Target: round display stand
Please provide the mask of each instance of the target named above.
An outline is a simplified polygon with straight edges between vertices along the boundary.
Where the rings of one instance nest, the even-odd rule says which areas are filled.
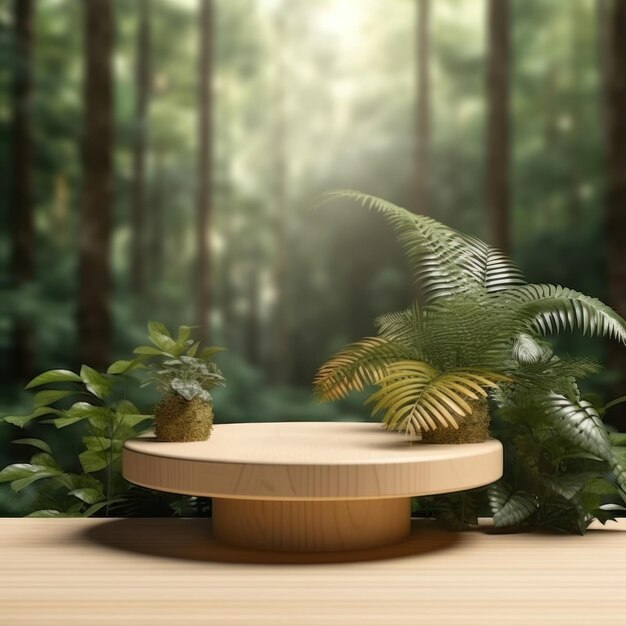
[[[383,430],[380,424],[349,422],[276,422],[215,425],[209,441],[181,443],[160,442],[152,435],[126,441],[123,452],[123,476],[131,482],[152,489],[189,495],[213,497],[212,526],[215,537],[222,542],[249,549],[300,551],[338,551],[378,547],[403,540],[410,534],[410,497],[414,496],[454,492],[489,484],[502,476],[502,445],[496,439],[477,444],[443,445],[412,443],[402,434]]]

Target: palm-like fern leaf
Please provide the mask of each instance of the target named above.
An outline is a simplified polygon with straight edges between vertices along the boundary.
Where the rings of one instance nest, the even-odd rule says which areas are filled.
[[[487,495],[488,501],[493,514],[493,519],[495,527],[500,527],[513,526],[521,523],[530,517],[536,510],[538,506],[536,497],[523,491],[513,493],[509,486],[500,481],[488,486]]]
[[[405,431],[412,436],[421,430],[434,430],[438,426],[458,428],[457,419],[467,417],[473,410],[467,400],[478,400],[487,396],[486,388],[495,388],[505,377],[492,372],[474,369],[452,370],[443,373],[424,361],[404,360],[390,363],[386,366],[387,376],[378,380],[380,388],[368,398],[367,403],[375,404],[371,414],[386,410],[383,420],[388,429]]]
[[[626,322],[614,311],[599,300],[560,285],[542,284],[531,284],[505,291],[503,296],[512,300],[519,308],[520,316],[530,319],[538,331],[544,334],[553,333],[568,329],[573,330],[582,330],[584,334],[606,336],[626,343]]]
[[[490,293],[526,284],[522,273],[505,254],[476,238],[461,233],[431,218],[413,213],[392,203],[377,197],[352,190],[335,190],[322,195],[322,204],[338,199],[351,199],[364,206],[382,213],[395,229],[401,244],[405,248],[409,265],[415,282],[422,290],[422,298],[428,302],[439,297],[457,294],[478,287]]]
[[[421,292],[422,299],[427,302],[443,296],[447,296],[467,290],[470,286],[464,274],[454,262],[457,255],[463,253],[467,247],[464,238],[456,231],[431,218],[413,213],[392,203],[377,197],[352,190],[335,190],[323,194],[321,203],[326,203],[338,199],[351,199],[365,207],[382,213],[396,231],[400,243],[405,249],[409,266],[413,275],[414,280]]]
[[[393,360],[409,358],[409,353],[406,348],[384,338],[378,337],[368,337],[347,346],[332,357],[319,368],[314,380],[314,396],[318,401],[335,400],[345,397],[350,390],[361,390],[368,385],[375,384],[386,375],[386,365]]]
[[[606,430],[595,408],[586,400],[575,401],[556,393],[551,393],[545,401],[544,406],[546,417],[552,422],[559,433],[569,441],[583,450],[608,461],[612,461],[612,451]]]
[[[461,235],[467,246],[466,252],[460,256],[458,263],[463,269],[472,275],[477,283],[485,288],[488,293],[498,292],[512,287],[526,284],[523,274],[508,256],[499,250],[490,246],[481,240],[467,235]]]

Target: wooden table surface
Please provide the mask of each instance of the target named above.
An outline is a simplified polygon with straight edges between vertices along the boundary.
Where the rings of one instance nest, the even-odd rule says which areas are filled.
[[[177,624],[299,626],[352,624],[379,626],[430,624],[496,625],[617,624],[626,623],[626,519],[582,536],[531,534],[490,534],[490,529],[454,534],[436,529],[428,522],[415,522],[411,538],[393,546],[362,552],[306,555],[251,552],[221,546],[210,540],[208,519],[37,519],[0,519],[0,623],[10,626],[37,625],[57,626],[110,624],[165,626]]]

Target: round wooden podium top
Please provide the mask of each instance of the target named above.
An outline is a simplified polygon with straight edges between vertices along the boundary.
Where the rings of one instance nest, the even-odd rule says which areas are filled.
[[[494,439],[479,444],[443,445],[412,443],[402,434],[386,431],[377,423],[347,422],[275,422],[215,425],[209,441],[181,443],[160,442],[152,435],[126,441],[123,452],[123,474],[130,482],[150,488],[182,494],[228,498],[272,500],[330,500],[392,498],[459,491],[491,483],[502,475],[502,444]]]

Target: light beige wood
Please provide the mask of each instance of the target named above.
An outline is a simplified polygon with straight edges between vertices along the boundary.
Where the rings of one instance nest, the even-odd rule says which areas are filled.
[[[339,549],[360,549],[388,544],[407,536],[410,513],[410,496],[464,490],[493,482],[502,475],[502,445],[494,440],[470,445],[429,445],[409,442],[404,435],[383,430],[379,424],[342,422],[278,423],[217,425],[209,441],[185,443],[160,442],[152,436],[126,441],[123,452],[123,474],[130,481],[145,487],[178,493],[214,497],[216,503],[213,514],[217,537],[229,544],[258,549],[331,551]]]
[[[248,552],[213,542],[208,531],[210,520],[162,519],[141,520],[65,519],[0,519],[0,623],[7,626],[171,626],[177,624],[212,626],[369,626],[463,625],[498,626],[623,624],[626,613],[626,520],[588,533],[585,537],[538,534],[488,534],[484,532],[450,533],[435,529],[428,523],[414,523],[414,530],[408,540],[377,550],[337,553]]]
[[[176,443],[160,442],[152,436],[126,441],[123,453],[123,473],[128,480],[143,486],[166,491],[193,495],[264,500],[328,500],[394,498],[464,490],[493,482],[502,475],[502,445],[494,439],[480,444],[444,445],[410,444],[403,434],[383,430],[379,424],[346,422],[310,422],[306,423],[273,423],[216,425],[210,439],[204,442]]]
[[[257,550],[314,551],[336,551],[355,550],[391,544],[407,538],[410,532],[410,498],[365,500],[323,501],[269,501],[214,498],[212,503],[213,533],[215,538],[228,544]]]

